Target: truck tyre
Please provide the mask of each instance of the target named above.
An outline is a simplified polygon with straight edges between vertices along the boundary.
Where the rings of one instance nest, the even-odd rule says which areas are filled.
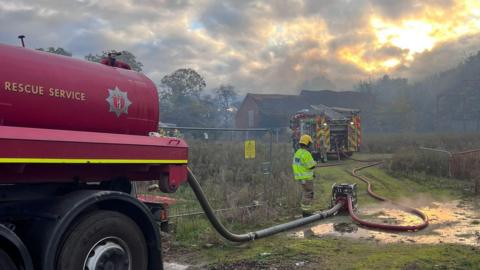
[[[10,257],[6,252],[1,249],[0,250],[0,269],[5,270],[16,270],[18,269]]]
[[[128,270],[146,270],[148,266],[148,253],[145,240],[142,232],[135,222],[123,214],[112,211],[97,210],[85,216],[78,221],[65,236],[64,243],[58,253],[57,270],[99,270],[103,269]]]

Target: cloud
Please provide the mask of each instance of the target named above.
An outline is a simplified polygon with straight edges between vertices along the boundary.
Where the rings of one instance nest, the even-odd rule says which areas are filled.
[[[454,41],[445,42],[441,44],[434,50],[420,54],[414,60],[409,67],[399,71],[399,75],[410,78],[414,80],[419,80],[428,75],[444,71],[461,63],[466,60],[470,56],[479,52],[480,35],[469,35]]]
[[[76,58],[110,49],[129,50],[143,63],[145,73],[156,82],[176,69],[188,67],[196,69],[206,79],[208,87],[212,88],[222,84],[232,84],[242,92],[274,92],[293,93],[303,88],[334,88],[338,90],[350,89],[359,80],[388,73],[394,76],[404,76],[414,80],[448,68],[462,60],[462,55],[480,50],[480,4],[476,1],[447,0],[433,1],[407,0],[403,1],[385,0],[301,0],[267,1],[252,0],[238,1],[204,0],[82,0],[71,1],[50,0],[0,0],[0,43],[17,44],[17,34],[27,34],[27,45],[33,48],[59,46],[73,52]]]

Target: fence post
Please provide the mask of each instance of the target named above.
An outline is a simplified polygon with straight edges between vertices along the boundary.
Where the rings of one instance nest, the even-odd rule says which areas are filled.
[[[476,175],[478,176],[474,177],[474,187],[475,195],[480,195],[480,176]]]
[[[450,178],[452,177],[452,173],[451,171],[453,159],[453,155],[450,155],[448,158],[448,177]]]
[[[448,155],[448,176],[449,178],[452,176],[451,173],[451,163],[453,160],[453,156],[456,154],[449,151],[441,149],[430,148],[426,147],[419,147],[420,150],[432,151],[433,152],[443,153]]]

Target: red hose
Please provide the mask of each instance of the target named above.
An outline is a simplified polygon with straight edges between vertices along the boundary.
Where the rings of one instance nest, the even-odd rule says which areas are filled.
[[[427,216],[422,212],[414,208],[409,207],[400,205],[377,194],[372,191],[372,186],[368,179],[365,177],[357,174],[357,172],[363,169],[378,165],[384,162],[377,162],[368,165],[353,169],[351,174],[358,179],[366,183],[368,187],[367,190],[370,195],[378,200],[383,201],[389,202],[397,206],[401,209],[412,214],[416,215],[422,219],[423,223],[416,225],[412,225],[406,226],[400,225],[382,224],[370,222],[363,220],[356,216],[353,210],[352,202],[349,196],[347,204],[349,213],[353,220],[354,220],[362,225],[369,227],[387,230],[402,231],[415,231],[420,230],[428,226],[429,221]]]

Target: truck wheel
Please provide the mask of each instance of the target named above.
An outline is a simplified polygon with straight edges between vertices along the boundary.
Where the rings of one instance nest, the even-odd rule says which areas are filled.
[[[0,250],[0,269],[5,270],[16,270],[18,269],[8,254],[1,249]]]
[[[128,217],[118,212],[98,210],[84,217],[74,225],[70,231],[66,236],[63,246],[59,252],[57,264],[57,269],[62,270],[103,270],[101,269],[128,270],[132,269],[139,270],[146,270],[148,265],[147,250],[145,240],[142,232],[135,222]]]

